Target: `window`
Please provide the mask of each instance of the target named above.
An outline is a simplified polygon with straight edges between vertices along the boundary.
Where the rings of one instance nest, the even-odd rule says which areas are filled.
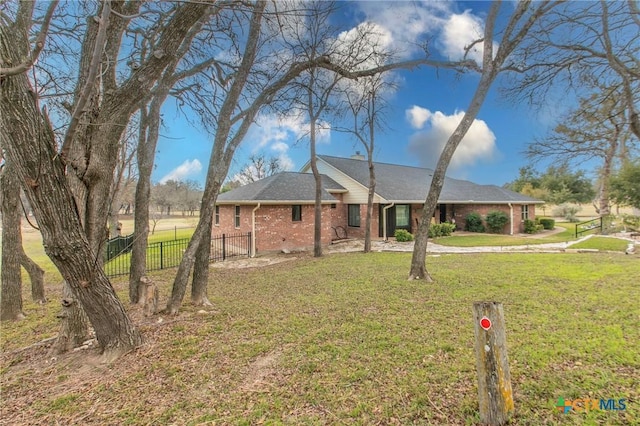
[[[360,227],[360,205],[358,204],[349,204],[348,207],[348,226],[351,227]]]
[[[331,205],[331,209],[335,209],[337,208],[337,204],[336,203],[332,203]]]
[[[302,219],[302,206],[300,205],[292,205],[292,221],[301,221]]]
[[[217,227],[220,223],[220,208],[217,204],[215,207],[215,225],[217,225]]]
[[[235,207],[235,227],[238,228],[240,227],[240,207],[241,206],[237,205]]]
[[[523,221],[527,219],[529,219],[529,206],[527,205],[522,205],[522,219]]]
[[[396,205],[396,228],[408,228],[410,225],[410,205]]]

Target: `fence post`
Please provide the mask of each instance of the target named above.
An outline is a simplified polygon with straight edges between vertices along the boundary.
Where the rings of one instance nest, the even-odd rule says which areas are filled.
[[[224,261],[226,257],[226,247],[225,238],[225,234],[222,234],[222,260]]]
[[[251,236],[252,236],[251,232],[248,232],[247,237],[247,253],[248,257],[252,257],[252,240]]]
[[[473,305],[476,363],[478,378],[478,394],[479,400],[480,422],[487,425],[505,425],[514,411],[514,405],[507,354],[505,324],[502,304],[498,302],[475,302]]]
[[[160,245],[160,268],[162,271],[163,267],[163,243],[161,240]]]

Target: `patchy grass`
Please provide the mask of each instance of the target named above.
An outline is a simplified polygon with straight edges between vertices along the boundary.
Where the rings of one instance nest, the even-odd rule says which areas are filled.
[[[76,353],[52,362],[38,351],[15,351],[51,335],[57,329],[52,306],[43,307],[47,315],[25,306],[30,318],[50,315],[38,321],[2,324],[2,360],[0,378],[3,394],[0,424],[262,424],[477,424],[479,420],[473,343],[472,302],[480,300],[497,300],[504,304],[512,381],[516,405],[515,425],[570,425],[593,424],[622,425],[639,423],[640,338],[637,275],[638,257],[605,253],[571,254],[501,254],[445,255],[427,260],[436,283],[406,281],[411,253],[354,253],[296,260],[264,268],[212,270],[209,296],[216,309],[204,314],[187,304],[178,316],[143,319],[137,307],[128,308],[145,335],[146,345],[111,365],[95,364],[87,353]],[[558,398],[627,398],[627,411],[559,414],[554,406]],[[161,288],[161,299],[168,298],[173,270],[151,274]],[[113,281],[121,297],[127,292],[125,280]]]
[[[553,233],[546,231],[529,236],[517,236],[489,234],[475,234],[473,233],[457,234],[430,240],[435,243],[446,246],[459,247],[503,246],[529,245],[564,242],[575,240],[574,234],[570,224],[557,224],[556,227],[564,229],[561,232]]]
[[[614,251],[623,252],[627,249],[629,242],[626,240],[610,237],[595,236],[586,240],[571,246],[572,249],[597,249],[601,251]]]

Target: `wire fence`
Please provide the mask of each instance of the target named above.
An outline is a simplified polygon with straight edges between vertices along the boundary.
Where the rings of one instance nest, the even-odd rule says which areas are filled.
[[[183,238],[174,240],[154,242],[147,245],[146,256],[146,271],[153,271],[176,267],[180,264],[191,238]],[[223,261],[229,258],[241,256],[249,257],[251,253],[251,233],[239,233],[237,234],[224,234],[212,237],[211,244],[211,261]],[[104,266],[105,273],[110,277],[128,275],[130,271],[132,236],[114,238],[107,243],[107,262]]]

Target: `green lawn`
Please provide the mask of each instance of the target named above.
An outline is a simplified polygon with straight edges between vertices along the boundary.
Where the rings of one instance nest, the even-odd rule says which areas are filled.
[[[545,232],[532,236],[522,237],[497,234],[473,234],[467,233],[463,235],[454,233],[450,236],[430,240],[439,245],[457,247],[500,246],[528,245],[564,242],[575,240],[575,225],[567,223],[557,223],[556,228],[563,228],[562,232],[551,234],[547,236]]]
[[[638,257],[606,253],[564,254],[487,254],[428,257],[428,265],[436,283],[406,281],[411,253],[353,253],[295,260],[264,268],[212,271],[209,294],[215,310],[205,315],[187,304],[179,316],[143,320],[138,308],[129,308],[146,336],[146,346],[107,367],[71,358],[52,363],[31,360],[23,353],[10,352],[55,334],[57,306],[25,304],[28,320],[3,325],[1,340],[3,351],[0,380],[3,391],[3,408],[0,416],[6,423],[51,424],[87,423],[140,425],[145,424],[336,424],[395,424],[470,425],[479,422],[473,344],[472,303],[481,300],[496,300],[504,304],[511,375],[516,407],[515,425],[627,425],[640,423],[640,334],[639,319]],[[627,411],[560,414],[554,406],[559,398],[626,398]],[[161,286],[161,300],[168,298],[174,270],[151,274]],[[126,294],[126,280],[115,280],[121,298]]]
[[[629,242],[625,240],[616,238],[608,237],[595,236],[586,240],[571,246],[572,249],[595,249],[603,251],[619,251],[623,252],[627,249]]]

